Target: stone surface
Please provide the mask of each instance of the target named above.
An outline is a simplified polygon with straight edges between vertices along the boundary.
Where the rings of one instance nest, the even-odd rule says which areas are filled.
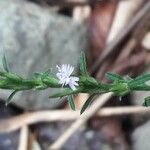
[[[81,24],[75,22],[69,18],[59,15],[53,13],[46,9],[29,2],[17,0],[2,0],[0,3],[0,57],[3,56],[3,51],[6,55],[8,60],[11,71],[22,75],[26,78],[31,76],[33,72],[40,72],[52,67],[55,68],[56,64],[69,63],[77,67],[79,55],[81,50],[85,50],[87,45],[86,39],[87,35],[86,28]],[[48,97],[50,94],[56,92],[56,90],[49,89],[47,90],[38,92],[34,91],[19,93],[14,97],[14,101],[17,105],[29,110],[50,108],[54,108],[60,104],[60,101],[53,100],[49,100]],[[0,97],[4,98],[8,97],[8,92],[0,90]]]
[[[89,129],[85,130],[85,129],[81,127],[80,129],[73,134],[63,146],[61,149],[62,150],[109,150],[113,149],[108,146],[110,146],[109,144],[105,139],[100,132],[95,131],[91,129]],[[70,127],[71,122],[58,122],[52,123],[45,123],[37,125],[36,125],[34,129],[35,129],[37,137],[37,139],[42,149],[43,150],[48,150],[50,145],[60,137],[60,135],[62,135],[68,127]]]
[[[17,131],[13,131],[8,133],[0,133],[0,150],[17,150],[18,148],[19,140],[20,132],[18,129]],[[5,105],[5,104],[0,98],[0,122],[4,119],[6,119],[16,116],[16,115],[20,115],[23,111],[20,109],[19,109],[13,105],[12,104],[8,105],[7,109]],[[9,126],[6,122],[6,127]]]
[[[149,150],[150,148],[150,141],[149,143],[150,135],[150,121],[149,121],[143,125],[139,127],[134,131],[132,135],[133,147],[134,150]]]

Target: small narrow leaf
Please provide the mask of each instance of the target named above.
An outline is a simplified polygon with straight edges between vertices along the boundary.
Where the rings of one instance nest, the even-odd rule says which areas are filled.
[[[42,78],[44,78],[50,74],[51,70],[52,69],[49,69],[43,73],[41,77]]]
[[[87,87],[95,87],[100,85],[100,82],[99,82],[95,79],[91,77],[81,76],[79,81],[81,85],[85,86],[85,87],[89,86]]]
[[[9,97],[7,99],[5,103],[6,106],[10,103],[13,97],[18,91],[19,90],[15,90],[15,91],[11,93]]]
[[[96,94],[94,94],[90,96],[83,105],[81,109],[80,114],[82,114],[87,108],[91,103],[95,95]]]
[[[141,75],[132,80],[131,80],[130,84],[135,85],[135,86],[138,85],[145,83],[145,82],[150,80],[150,74],[145,74]]]
[[[48,77],[52,77],[55,78],[54,74],[52,73],[52,69],[48,69],[47,71],[42,74],[41,79],[43,80]]]
[[[59,80],[57,78],[48,76],[47,77],[41,78],[43,83],[47,85],[49,87],[56,87],[57,88],[62,86],[59,84]]]
[[[141,80],[146,79],[150,79],[150,74],[148,72],[147,74],[143,74],[135,78],[134,80],[140,80],[143,79]]]
[[[71,109],[75,111],[75,108],[74,99],[73,95],[69,95],[68,98],[68,102]]]
[[[106,77],[111,80],[113,81],[120,80],[124,81],[123,77],[117,74],[111,73],[106,73]]]
[[[49,69],[46,71],[45,71],[43,75],[47,75],[52,74],[52,69],[51,68]]]
[[[130,88],[131,90],[142,91],[150,91],[150,86],[146,85],[147,84],[143,84],[139,85],[141,84],[137,85],[139,84],[135,84],[131,86],[130,84]]]
[[[150,106],[150,96],[145,98],[145,102],[142,104],[147,107]]]
[[[43,73],[39,73],[35,72],[37,73],[33,73],[33,78],[41,78],[42,74]]]
[[[85,75],[88,76],[86,65],[86,60],[84,52],[82,52],[80,56],[80,71],[81,75]]]
[[[67,88],[61,92],[54,94],[48,97],[51,98],[56,98],[66,96],[73,94],[79,93],[81,90],[82,89],[78,89],[74,91],[71,89]]]
[[[5,55],[4,55],[2,59],[3,67],[6,72],[9,72],[7,61]]]

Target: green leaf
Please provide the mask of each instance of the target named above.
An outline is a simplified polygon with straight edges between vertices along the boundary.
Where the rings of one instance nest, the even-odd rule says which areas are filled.
[[[81,90],[80,88],[74,91],[72,89],[68,88],[67,88],[61,92],[54,94],[48,97],[51,98],[56,98],[66,96],[73,94],[79,93]]]
[[[84,52],[81,52],[80,59],[80,71],[81,75],[89,76],[88,75],[86,65],[86,60]]]
[[[12,73],[6,73],[5,76],[6,77],[11,80],[19,82],[22,81],[22,78],[16,74]]]
[[[128,83],[124,82],[122,82],[118,83],[120,82],[112,84],[112,86],[109,90],[111,91],[109,92],[113,92],[116,96],[123,96],[130,92],[130,87],[129,89]]]
[[[59,80],[53,77],[50,77],[49,76],[45,77],[43,80],[42,78],[42,82],[48,86],[49,87],[53,87],[51,88],[57,87],[55,88],[59,88],[62,86],[59,84]]]
[[[150,80],[150,74],[145,74],[141,75],[132,80],[131,80],[130,84],[135,85],[135,86],[138,85],[145,83],[145,82]]]
[[[75,108],[74,99],[73,95],[69,95],[68,98],[68,102],[71,109],[75,111]]]
[[[46,75],[52,74],[52,68],[49,69],[44,72],[45,76]]]
[[[80,85],[87,87],[87,86],[90,87],[96,87],[101,85],[102,84],[98,82],[95,78],[91,77],[84,76],[80,76],[80,80],[79,81]]]
[[[41,78],[43,79],[47,77],[52,78],[56,78],[56,75],[52,73],[52,69],[49,69],[45,72],[44,72]]]
[[[106,73],[106,77],[111,80],[114,81],[119,80],[124,81],[123,77],[117,74],[111,73],[107,72],[109,73]]]
[[[94,94],[90,96],[83,105],[81,109],[80,114],[82,114],[87,108],[91,103],[95,95],[96,94]]]
[[[134,80],[141,80],[146,79],[150,79],[150,74],[148,72],[147,74],[143,74],[135,78]]]
[[[45,71],[41,77],[43,79],[46,77],[51,73],[51,69],[47,69],[49,70]]]
[[[15,90],[15,91],[11,93],[9,97],[7,99],[5,103],[6,106],[9,104],[14,96],[18,91],[19,90]]]
[[[150,106],[150,96],[148,98],[147,96],[144,100],[146,101],[142,104],[147,107]]]
[[[149,86],[145,84],[140,84],[138,85],[137,83],[136,85],[132,85],[132,87],[130,84],[130,88],[131,90],[142,91],[150,91],[150,86]]]
[[[33,73],[33,78],[37,78],[35,79],[41,78],[42,74],[42,73],[35,72],[37,73]]]
[[[6,72],[9,72],[7,61],[5,55],[4,55],[2,59],[3,67]]]

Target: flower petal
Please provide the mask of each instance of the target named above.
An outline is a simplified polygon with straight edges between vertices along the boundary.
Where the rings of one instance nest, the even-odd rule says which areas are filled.
[[[73,68],[70,64],[62,64],[60,68],[58,65],[56,66],[58,69],[58,73],[56,73],[56,75],[59,80],[59,84],[62,84],[62,86],[70,85],[68,86],[73,90],[75,90],[77,85],[78,87],[79,85],[77,82],[80,80],[78,79],[80,78],[76,77],[70,75],[72,74],[74,70],[74,66]]]
[[[76,88],[75,85],[70,82],[69,85],[70,87],[73,91],[77,89]]]

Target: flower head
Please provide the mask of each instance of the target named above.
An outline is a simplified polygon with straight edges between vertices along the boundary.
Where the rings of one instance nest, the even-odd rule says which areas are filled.
[[[71,76],[72,72],[73,74],[74,69],[75,68],[68,64],[63,64],[60,68],[58,65],[56,66],[58,69],[58,73],[56,75],[59,80],[59,84],[62,84],[62,86],[66,85],[70,85],[69,86],[72,90],[76,90],[76,86],[78,86],[78,83],[76,83],[80,80],[79,79],[78,77]]]

